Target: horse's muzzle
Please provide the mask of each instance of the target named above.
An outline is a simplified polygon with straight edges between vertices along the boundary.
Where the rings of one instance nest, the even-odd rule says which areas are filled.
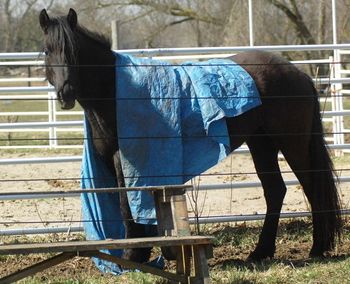
[[[68,85],[67,83],[57,92],[58,98],[59,103],[60,101],[61,109],[68,110],[74,108],[75,104],[75,91],[69,83]]]
[[[65,110],[69,110],[73,108],[74,108],[75,104],[75,100],[71,100],[73,101],[60,101],[61,109]]]

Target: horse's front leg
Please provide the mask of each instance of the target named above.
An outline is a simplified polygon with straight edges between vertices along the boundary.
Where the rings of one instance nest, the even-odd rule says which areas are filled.
[[[147,236],[151,236],[153,232],[146,232],[146,225],[135,223],[132,217],[130,209],[126,192],[120,192],[120,208],[124,226],[125,228],[125,238],[138,238]],[[149,260],[152,248],[139,248],[135,249],[126,249],[123,254],[123,258],[133,261],[140,262],[140,263],[145,262]],[[120,160],[119,152],[116,152],[113,158],[116,174],[118,187],[125,187],[125,183]],[[156,230],[156,226],[151,226],[154,227],[154,233],[153,235],[157,235]]]

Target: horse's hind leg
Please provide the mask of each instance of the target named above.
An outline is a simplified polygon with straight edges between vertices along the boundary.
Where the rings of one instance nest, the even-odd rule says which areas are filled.
[[[339,224],[335,210],[340,208],[332,204],[333,195],[331,193],[336,190],[333,180],[330,178],[329,180],[325,179],[325,175],[331,175],[333,174],[325,171],[321,162],[317,165],[312,166],[312,157],[308,141],[303,141],[303,139],[299,137],[295,139],[291,139],[283,146],[281,150],[288,163],[297,177],[311,206],[312,211],[313,233],[313,245],[310,252],[310,256],[315,257],[323,256],[323,253],[333,248]],[[315,154],[320,156],[324,153],[320,151]]]
[[[286,192],[286,187],[281,175],[278,163],[278,149],[270,138],[264,135],[264,130],[260,130],[253,134],[259,134],[251,137],[247,140],[247,144],[250,150],[258,176],[262,184],[267,207],[265,219],[258,243],[254,251],[249,255],[249,259],[256,260],[261,260],[269,257],[273,257],[275,252],[275,242],[281,209]]]

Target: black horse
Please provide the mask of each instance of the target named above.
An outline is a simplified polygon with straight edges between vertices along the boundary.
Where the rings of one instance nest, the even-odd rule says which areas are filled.
[[[241,65],[254,79],[262,99],[262,105],[236,117],[226,118],[232,152],[245,142],[248,146],[252,155],[257,173],[262,184],[267,206],[267,213],[257,246],[250,256],[254,261],[273,256],[275,251],[275,239],[283,200],[286,193],[286,187],[282,178],[278,162],[278,154],[280,150],[300,182],[311,205],[313,221],[313,244],[310,256],[322,256],[327,251],[333,249],[341,232],[340,204],[333,174],[333,166],[324,139],[317,92],[310,78],[291,64],[278,56],[266,52],[257,51],[243,53],[233,56],[232,60]],[[79,25],[76,12],[71,8],[67,16],[50,18],[45,9],[40,12],[40,25],[44,32],[46,60],[46,72],[49,82],[55,87],[62,109],[71,109],[77,100],[83,108],[92,129],[93,144],[98,154],[104,159],[111,171],[115,172],[119,186],[124,186],[122,170],[120,166],[116,128],[115,87],[115,56],[111,50],[110,42],[100,35],[89,31]],[[131,221],[125,221],[126,237],[139,237],[144,235],[143,225],[136,224]],[[126,257],[133,260],[144,261],[149,257],[148,250],[130,250]],[[125,220],[130,220],[130,210],[124,194],[121,198],[122,215]]]

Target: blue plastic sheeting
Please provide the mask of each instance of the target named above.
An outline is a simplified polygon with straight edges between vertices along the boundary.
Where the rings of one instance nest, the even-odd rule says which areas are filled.
[[[119,193],[85,193],[81,195],[82,211],[84,223],[83,223],[85,234],[87,240],[124,239],[124,229],[119,204]],[[88,122],[85,119],[84,127],[84,131],[86,138],[84,144],[81,178],[81,186],[83,189],[88,188],[103,188],[116,187],[116,177],[110,173],[105,164],[94,151],[91,136],[91,130]],[[118,275],[128,271],[113,263],[96,258],[92,258],[95,264],[102,273],[110,273]],[[147,264],[162,269],[164,266],[164,258],[159,256]],[[119,257],[123,254],[123,250],[102,250],[102,252]]]
[[[173,66],[165,62],[139,58],[118,54],[116,58],[117,98],[117,127],[122,166],[126,187],[182,184],[216,164],[230,152],[228,134],[224,118],[239,115],[261,104],[260,98],[254,82],[248,73],[238,65],[229,60],[213,60],[197,63],[188,63],[178,66]],[[109,238],[118,239],[123,238],[124,230],[119,205],[119,195],[106,193],[82,193],[82,207],[85,233],[88,240],[96,240]],[[103,162],[94,152],[89,125],[86,121],[84,150],[83,155],[81,188],[99,188],[116,187],[115,178]],[[137,222],[145,224],[157,224],[152,193],[144,191],[128,192],[129,203],[133,217]],[[119,274],[124,271],[116,265],[97,259],[93,259],[101,271]],[[116,256],[121,256],[122,251],[105,251]]]
[[[251,76],[241,67],[230,60],[213,60],[196,63],[187,63],[175,66],[165,62],[142,58],[138,58],[127,55],[117,54],[116,78],[117,82],[117,121],[119,145],[121,152],[122,167],[127,187],[140,186],[182,184],[211,167],[227,156],[230,151],[228,133],[226,123],[224,118],[237,116],[261,104],[259,93]],[[155,217],[153,198],[148,192],[129,192],[129,200],[133,200],[131,206],[134,219],[141,221]]]
[[[115,239],[124,239],[124,229],[119,204],[119,193],[83,193],[81,197],[83,223],[85,234],[87,240],[102,240],[110,238]],[[85,120],[84,129],[85,137],[81,171],[81,188],[86,189],[116,187],[116,178],[108,169],[103,161],[95,154],[91,136],[91,130],[88,122]],[[96,265],[103,273],[110,272],[116,274],[120,274],[124,271],[117,265],[97,258],[93,258]],[[104,250],[103,252],[119,257],[122,255],[122,250]]]

